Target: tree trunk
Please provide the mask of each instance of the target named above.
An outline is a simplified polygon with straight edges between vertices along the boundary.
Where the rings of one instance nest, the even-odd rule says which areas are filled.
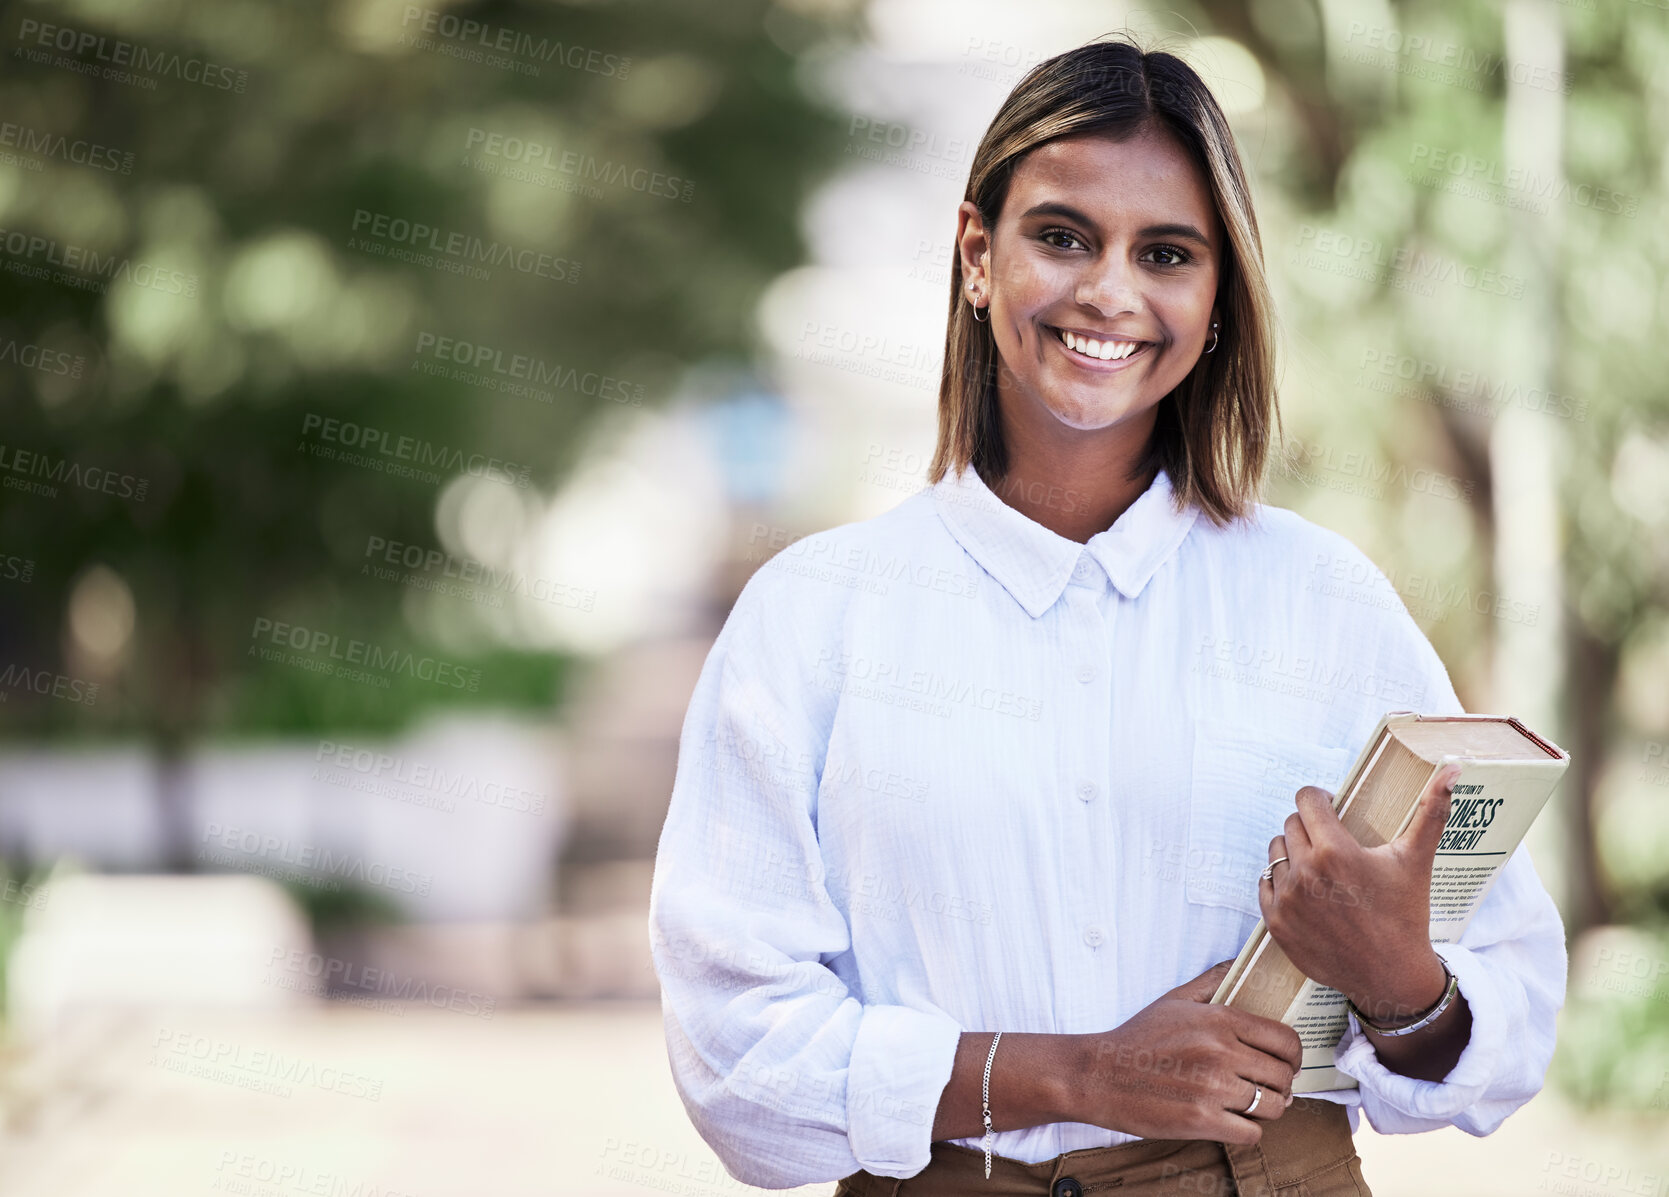
[[[1568,838],[1567,933],[1571,942],[1586,929],[1618,921],[1616,896],[1606,877],[1598,850],[1594,822],[1595,795],[1610,745],[1612,699],[1620,667],[1620,651],[1616,643],[1595,637],[1574,614],[1567,620],[1568,714],[1572,742],[1565,746],[1573,758],[1566,779],[1570,800],[1567,806]]]

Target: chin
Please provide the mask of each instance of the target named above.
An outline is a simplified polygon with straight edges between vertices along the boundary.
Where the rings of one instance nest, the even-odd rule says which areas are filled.
[[[1051,413],[1059,423],[1075,430],[1089,432],[1112,426],[1138,413],[1135,409],[1121,406],[1114,408],[1081,408],[1066,410],[1050,407]]]

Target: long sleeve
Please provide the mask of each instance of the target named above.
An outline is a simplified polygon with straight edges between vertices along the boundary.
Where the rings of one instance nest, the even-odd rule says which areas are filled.
[[[750,579],[702,668],[683,727],[675,782],[655,864],[648,923],[674,1083],[693,1123],[735,1179],[772,1189],[833,1180],[863,1169],[889,1177],[910,1177],[927,1165],[932,1122],[949,1076],[962,1027],[937,1007],[866,1003],[826,963],[851,947],[849,924],[829,896],[815,818],[818,788],[838,694],[816,684],[817,664],[838,650],[818,628],[839,624],[829,587],[797,580],[768,564]]]
[[[1421,1081],[1391,1071],[1378,1060],[1371,1040],[1351,1027],[1338,1052],[1338,1068],[1359,1081],[1363,1112],[1380,1134],[1411,1133],[1452,1125],[1476,1136],[1488,1135],[1541,1089],[1554,1048],[1555,1017],[1564,1000],[1567,964],[1563,923],[1523,844],[1511,858],[1457,944],[1435,945],[1455,975],[1472,1013],[1471,1037],[1453,1069],[1442,1082]]]
[[[1469,1041],[1454,1067],[1441,1082],[1422,1081],[1393,1072],[1381,1063],[1369,1038],[1351,1026],[1337,1051],[1337,1068],[1358,1080],[1362,1110],[1379,1133],[1412,1133],[1453,1125],[1475,1136],[1488,1135],[1541,1089],[1554,1048],[1556,1015],[1564,1003],[1567,975],[1565,932],[1560,914],[1534,868],[1526,845],[1519,845],[1457,943],[1434,945],[1454,974],[1473,1015]],[[1441,659],[1399,601],[1390,622],[1397,655],[1423,684],[1427,713],[1464,713]]]

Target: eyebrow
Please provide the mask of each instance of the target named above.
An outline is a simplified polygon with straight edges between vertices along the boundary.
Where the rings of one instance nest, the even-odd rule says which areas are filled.
[[[1210,249],[1210,242],[1194,225],[1183,223],[1164,223],[1145,227],[1138,232],[1139,238],[1168,237],[1193,241],[1206,248]],[[1067,204],[1056,201],[1045,201],[1030,208],[1020,217],[1022,221],[1041,216],[1055,216],[1073,221],[1092,229],[1098,228],[1094,221],[1081,211]]]

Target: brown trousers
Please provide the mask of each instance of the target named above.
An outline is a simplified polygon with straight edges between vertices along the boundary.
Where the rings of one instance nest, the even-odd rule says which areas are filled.
[[[932,1143],[930,1163],[914,1176],[898,1180],[860,1171],[840,1180],[833,1197],[1083,1197],[1094,1194],[1115,1197],[1371,1197],[1351,1137],[1347,1112],[1341,1104],[1299,1096],[1280,1118],[1261,1123],[1262,1141],[1250,1146],[1224,1144],[1208,1140],[1142,1140],[1113,1147],[1072,1151],[1049,1160],[1030,1164],[993,1153],[990,1179],[984,1175],[984,1153],[946,1141]]]

